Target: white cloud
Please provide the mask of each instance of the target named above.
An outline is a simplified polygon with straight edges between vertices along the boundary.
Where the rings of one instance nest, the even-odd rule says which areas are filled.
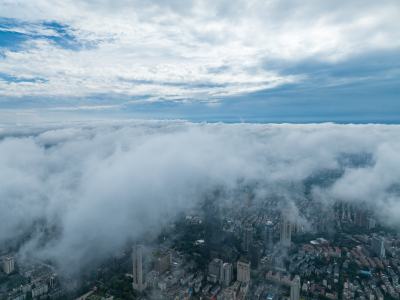
[[[119,122],[87,123],[72,125],[55,125],[47,127],[22,127],[4,128],[0,133],[0,220],[0,244],[4,243],[31,228],[35,221],[40,220],[48,227],[55,226],[59,231],[44,248],[35,242],[42,236],[39,230],[20,251],[33,251],[37,255],[55,259],[63,267],[77,266],[79,261],[86,261],[95,253],[101,258],[117,249],[129,238],[137,238],[148,231],[157,230],[178,212],[187,210],[198,202],[205,193],[218,186],[230,191],[237,189],[240,181],[242,185],[258,182],[256,194],[262,202],[266,195],[277,194],[293,201],[304,197],[301,188],[293,190],[293,186],[301,186],[304,180],[323,170],[333,170],[342,168],[339,161],[342,154],[358,155],[368,153],[372,158],[372,163],[358,167],[344,166],[344,174],[330,187],[319,189],[313,201],[342,200],[368,204],[374,208],[381,222],[399,227],[400,195],[391,191],[392,186],[398,184],[400,144],[396,138],[399,134],[400,127],[387,125],[336,125],[332,124],[310,125],[195,124],[184,122]]]
[[[0,63],[2,72],[18,77],[29,78],[42,78],[48,81],[10,83],[6,81],[0,81],[0,96],[46,95],[85,96],[102,93],[136,96],[148,95],[164,99],[215,99],[219,97],[252,92],[306,79],[306,76],[283,75],[264,67],[265,62],[277,60],[295,61],[311,58],[332,63],[371,51],[400,48],[400,36],[396,27],[400,12],[398,1],[323,1],[313,1],[305,3],[301,1],[208,1],[106,1],[72,1],[58,2],[43,0],[33,2],[20,0],[14,1],[0,0],[0,15],[31,22],[45,21],[56,21],[68,26],[68,31],[82,44],[94,43],[95,47],[85,47],[77,51],[62,48],[51,42],[42,40],[30,41],[25,46],[25,50],[18,52],[7,51]]]

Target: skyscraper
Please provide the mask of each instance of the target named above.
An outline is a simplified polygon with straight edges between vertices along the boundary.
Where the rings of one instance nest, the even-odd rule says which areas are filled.
[[[219,282],[222,276],[223,270],[223,262],[221,259],[215,258],[209,263],[208,268],[208,275],[207,277],[208,281],[215,283]]]
[[[243,231],[242,246],[242,250],[246,252],[248,252],[253,242],[253,227],[251,226],[246,226]]]
[[[15,266],[14,257],[10,256],[6,256],[3,260],[3,269],[4,273],[9,274],[13,272],[15,268]]]
[[[133,289],[137,291],[142,292],[146,287],[144,278],[143,273],[143,247],[140,245],[135,245],[133,248],[132,256],[133,268]]]
[[[267,221],[266,225],[265,226],[264,238],[265,248],[267,250],[271,250],[273,247],[273,224],[271,221]]]
[[[231,263],[224,263],[222,269],[222,275],[220,280],[221,284],[225,286],[229,286],[232,281],[233,275],[233,267]]]
[[[291,224],[288,218],[287,212],[282,212],[281,218],[280,229],[280,241],[281,245],[286,246],[290,246],[291,242],[292,225]]]
[[[257,269],[258,267],[261,256],[263,246],[262,243],[258,242],[252,243],[249,248],[249,253],[248,258],[250,259],[251,265],[253,269]]]
[[[249,282],[250,280],[250,262],[247,262],[239,260],[237,263],[237,281],[242,282]]]
[[[300,277],[297,275],[296,275],[291,283],[290,290],[290,300],[299,300],[300,298],[300,287],[301,289]]]
[[[371,242],[371,246],[372,250],[378,257],[383,258],[385,257],[385,253],[384,238],[382,238],[378,236],[373,236]]]

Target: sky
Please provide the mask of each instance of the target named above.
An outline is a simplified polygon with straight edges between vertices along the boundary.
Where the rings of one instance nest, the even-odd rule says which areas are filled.
[[[329,0],[325,1],[275,0],[196,1],[180,0],[163,1],[109,0],[72,0],[66,1],[36,0],[0,0],[0,123],[48,122],[108,119],[184,119],[194,121],[306,123],[321,122],[356,123],[400,123],[400,2],[396,0]]]

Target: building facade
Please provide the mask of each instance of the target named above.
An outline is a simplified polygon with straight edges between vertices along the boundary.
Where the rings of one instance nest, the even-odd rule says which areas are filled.
[[[378,257],[383,258],[385,257],[385,250],[384,239],[378,236],[373,236],[371,242],[371,246],[372,250]]]
[[[281,245],[286,246],[290,246],[291,242],[292,227],[291,223],[288,218],[287,213],[283,212],[281,217],[280,230],[280,241]]]
[[[222,269],[222,271],[220,283],[225,286],[229,286],[231,284],[233,277],[233,267],[231,263],[224,263]]]
[[[133,270],[133,281],[132,285],[134,290],[141,292],[146,288],[143,272],[143,247],[140,245],[135,245],[133,248],[132,256]]]
[[[300,277],[297,275],[296,275],[293,280],[290,287],[290,300],[299,300],[300,298],[300,290],[301,286]]]
[[[215,258],[209,263],[208,268],[207,280],[210,282],[215,283],[220,282],[221,279],[223,275],[223,262],[221,259]]]
[[[240,261],[240,259],[237,263],[237,281],[242,282],[249,282],[250,280],[250,262]]]
[[[15,264],[14,257],[10,256],[6,256],[3,260],[3,269],[4,273],[9,274],[13,272],[14,272],[15,268]]]

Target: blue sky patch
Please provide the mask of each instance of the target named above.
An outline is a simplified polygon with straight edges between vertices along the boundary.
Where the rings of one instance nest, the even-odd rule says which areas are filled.
[[[0,18],[0,48],[7,49],[13,51],[19,51],[24,42],[38,39],[47,40],[62,48],[73,50],[79,50],[86,47],[92,47],[96,44],[80,41],[79,41],[73,33],[73,31],[69,26],[54,22],[38,22],[34,23],[22,22],[14,19]]]
[[[3,73],[0,72],[0,80],[2,80],[8,82],[22,83],[25,82],[36,83],[34,82],[41,83],[47,82],[47,80],[43,78],[37,77],[34,78],[18,77]]]

